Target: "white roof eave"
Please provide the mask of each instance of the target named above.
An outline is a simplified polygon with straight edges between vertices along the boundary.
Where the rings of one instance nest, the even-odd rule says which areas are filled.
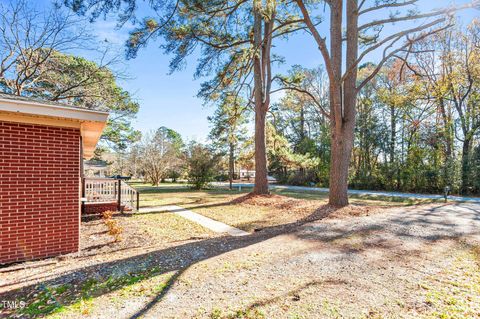
[[[70,119],[81,121],[88,121],[105,122],[108,117],[108,112],[92,110],[56,105],[43,104],[38,102],[18,100],[4,99],[0,98],[0,111],[12,112],[17,113],[41,116],[55,117],[59,118]]]
[[[37,123],[42,124],[41,118],[48,119],[57,119],[55,121],[68,120],[63,122],[77,123],[82,139],[84,158],[88,159],[92,157],[97,144],[106,125],[109,114],[108,112],[91,110],[66,106],[45,104],[39,102],[9,99],[4,99],[0,98],[0,113],[5,112],[13,117],[17,115],[25,117],[38,117]],[[49,122],[44,125],[50,125],[53,123]],[[63,124],[58,124],[58,126],[63,126]]]

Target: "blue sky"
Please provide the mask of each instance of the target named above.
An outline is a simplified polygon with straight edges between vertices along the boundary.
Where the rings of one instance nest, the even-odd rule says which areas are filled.
[[[125,61],[126,70],[132,78],[122,82],[123,87],[132,92],[139,101],[141,106],[137,118],[134,123],[136,128],[144,132],[155,129],[161,126],[166,126],[179,132],[184,138],[202,141],[206,141],[210,128],[207,117],[215,112],[213,106],[204,106],[202,100],[196,97],[201,84],[206,78],[194,80],[193,75],[196,65],[197,55],[191,56],[184,70],[170,74],[168,66],[171,57],[164,55],[159,46],[160,42],[152,42],[147,47],[140,50],[136,58]],[[290,38],[285,42],[278,42],[274,50],[286,58],[287,63],[281,66],[277,71],[285,72],[292,64],[301,64],[306,67],[314,67],[319,65],[322,60],[313,41],[305,35],[298,35]],[[105,39],[119,46],[120,51],[128,35],[127,30],[133,27],[129,25],[120,30],[115,29],[116,22],[112,19],[105,20],[101,19],[94,23],[93,32],[101,39]]]
[[[144,132],[155,129],[161,126],[166,126],[179,132],[184,138],[204,141],[210,129],[207,116],[213,114],[214,108],[202,106],[202,100],[195,97],[203,79],[194,80],[193,75],[196,64],[196,57],[192,56],[188,61],[187,68],[168,76],[168,66],[170,57],[163,54],[162,50],[158,48],[159,43],[152,42],[148,47],[140,50],[138,56],[134,59],[124,61],[124,68],[130,78],[121,82],[122,86],[133,94],[140,104],[140,110],[134,123],[134,127]],[[277,72],[285,72],[292,64],[300,64],[306,67],[315,67],[322,63],[322,58],[311,36],[307,34],[298,34],[286,41],[275,43],[274,51],[280,54],[286,58],[286,63]],[[105,39],[114,45],[119,51],[123,51],[123,44],[127,38],[131,25],[127,24],[123,29],[118,30],[114,19],[100,19],[92,25],[91,31],[101,41]],[[430,0],[420,0],[419,10],[425,11],[451,4],[451,1],[437,0],[433,6]],[[479,11],[470,10],[461,14],[460,19],[466,25],[472,18],[479,15]],[[42,0],[35,3],[48,10],[51,0]],[[375,61],[378,57],[378,53],[369,57],[369,60]],[[468,1],[456,1],[455,3],[465,3]]]
[[[203,79],[194,80],[193,75],[196,65],[195,57],[191,57],[185,70],[168,75],[169,57],[163,55],[157,44],[153,44],[140,51],[136,59],[128,61],[128,72],[136,78],[128,81],[123,85],[139,98],[141,106],[136,122],[136,127],[143,131],[157,128],[163,125],[178,131],[181,135],[187,138],[202,141],[206,138],[210,129],[207,116],[213,114],[214,108],[203,105],[203,101],[196,96]],[[315,52],[316,48],[311,41],[296,37],[289,40],[287,44],[281,43],[282,47],[286,47],[287,50],[277,50],[285,52],[284,56],[290,61],[301,64],[308,67],[314,67],[320,63],[321,57],[310,52]],[[292,49],[287,47],[291,45]]]

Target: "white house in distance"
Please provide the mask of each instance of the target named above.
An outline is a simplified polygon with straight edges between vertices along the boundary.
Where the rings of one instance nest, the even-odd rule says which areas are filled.
[[[256,178],[255,177],[255,170],[251,170],[241,169],[238,171],[238,175],[240,179]]]

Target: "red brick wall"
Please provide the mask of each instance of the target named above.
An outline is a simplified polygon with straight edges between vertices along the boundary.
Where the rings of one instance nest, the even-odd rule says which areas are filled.
[[[85,204],[85,208],[84,213],[87,214],[100,214],[106,211],[117,211],[118,206],[116,202],[111,202],[113,203],[91,203]]]
[[[0,121],[0,264],[8,263],[57,255],[77,251],[79,246],[79,215],[80,139],[79,129],[53,127],[6,122]]]

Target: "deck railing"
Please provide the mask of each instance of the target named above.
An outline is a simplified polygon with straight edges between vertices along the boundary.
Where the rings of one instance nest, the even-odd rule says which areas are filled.
[[[124,181],[123,180],[119,180],[119,188],[120,192],[119,196],[118,201],[122,207],[128,207],[134,211],[134,212],[138,212],[139,206],[139,192],[134,188],[129,185]]]
[[[82,195],[85,204],[92,203],[117,203],[117,209],[121,210],[125,209],[137,212],[139,207],[139,192],[122,180],[110,178],[83,178],[82,183]]]

